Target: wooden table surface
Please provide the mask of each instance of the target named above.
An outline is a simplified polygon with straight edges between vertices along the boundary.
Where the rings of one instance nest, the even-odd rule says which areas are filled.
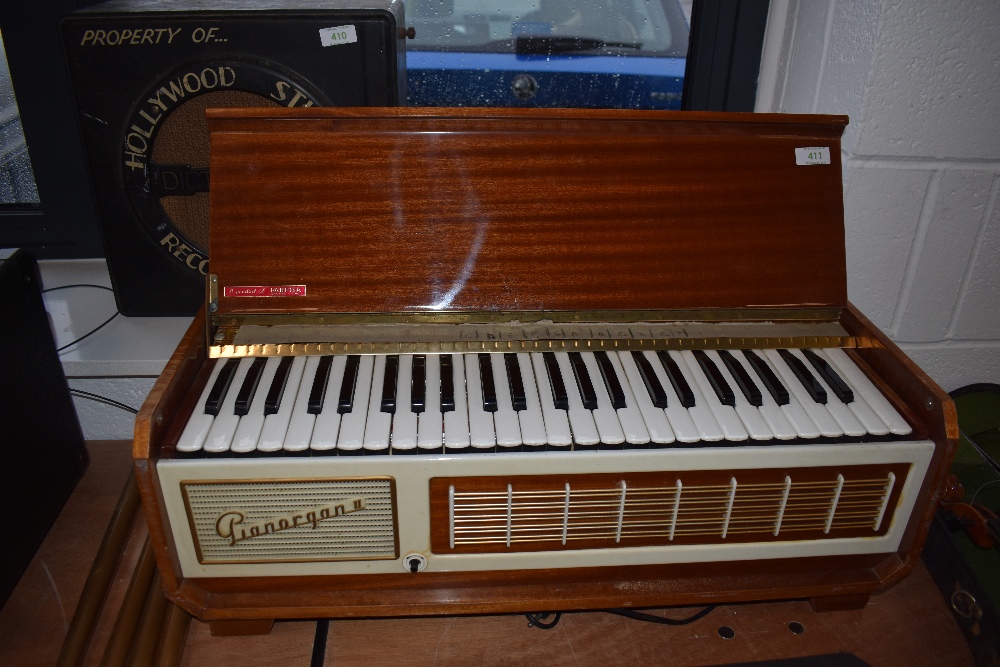
[[[413,667],[428,665],[516,665],[530,663],[552,667],[560,665],[716,665],[796,659],[787,664],[848,665],[973,665],[971,653],[943,598],[922,565],[899,585],[872,599],[864,610],[815,613],[805,601],[723,605],[699,620],[684,626],[664,626],[605,613],[565,613],[556,627],[548,631],[530,627],[523,615],[330,621],[325,657],[327,666],[403,664]],[[0,665],[54,665],[89,571],[130,469],[130,442],[90,442],[91,465],[0,614]],[[310,665],[317,623],[312,621],[278,622],[269,636],[212,638],[206,625],[194,620],[189,627],[181,665],[223,667]],[[126,548],[84,664],[98,666],[146,533],[140,514]],[[657,615],[683,619],[699,609],[650,610]],[[804,656],[837,656],[809,664]]]

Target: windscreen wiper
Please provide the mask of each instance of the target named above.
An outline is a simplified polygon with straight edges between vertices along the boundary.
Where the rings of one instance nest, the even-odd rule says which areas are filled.
[[[520,55],[551,55],[593,50],[605,48],[622,48],[639,50],[642,43],[632,42],[607,42],[594,38],[555,36],[522,36],[515,39],[515,54]]]

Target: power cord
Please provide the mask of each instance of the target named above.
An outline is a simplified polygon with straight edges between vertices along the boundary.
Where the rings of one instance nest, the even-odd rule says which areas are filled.
[[[60,353],[66,349],[84,340],[90,336],[96,333],[112,321],[116,317],[121,313],[116,307],[114,314],[95,328],[86,334],[58,348],[55,352]],[[82,283],[54,287],[42,290],[42,294],[54,291],[73,288],[84,287],[88,287],[102,289],[113,293],[113,289],[103,285]]]
[[[133,414],[137,414],[138,410],[126,404],[116,401],[111,398],[72,388],[68,390],[71,395],[101,403],[129,412]]]
[[[530,627],[535,627],[540,629],[547,630],[554,628],[561,618],[561,613],[528,613],[524,615],[527,619]],[[551,616],[555,616],[551,622],[545,621]]]
[[[689,617],[681,619],[674,619],[627,609],[604,609],[603,612],[627,617],[636,620],[666,625],[679,626],[694,622],[706,616],[715,609],[717,605],[710,605]],[[545,630],[549,630],[555,627],[561,618],[561,613],[540,612],[524,614],[530,626]],[[552,617],[551,621],[547,620]]]
[[[615,614],[642,621],[675,626],[688,624],[698,620],[706,616],[716,608],[716,605],[709,605],[700,611],[687,618],[681,619],[673,619],[654,615],[627,609],[608,609],[602,610],[608,613]]]

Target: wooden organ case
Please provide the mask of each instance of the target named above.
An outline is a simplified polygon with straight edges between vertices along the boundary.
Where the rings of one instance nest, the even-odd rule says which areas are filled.
[[[954,407],[946,395],[847,300],[840,147],[846,117],[579,110],[319,109],[211,110],[211,274],[206,303],[152,391],[136,422],[135,465],[162,582],[169,598],[220,632],[268,632],[272,619],[524,612],[807,598],[819,609],[858,606],[911,571],[919,556],[957,437]]]

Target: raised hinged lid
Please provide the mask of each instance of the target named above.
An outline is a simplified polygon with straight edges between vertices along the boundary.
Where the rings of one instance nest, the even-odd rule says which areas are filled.
[[[217,315],[340,313],[514,313],[729,310],[770,313],[777,309],[829,309],[847,305],[840,148],[846,117],[590,110],[302,108],[209,110],[211,137],[211,271],[218,279]]]

